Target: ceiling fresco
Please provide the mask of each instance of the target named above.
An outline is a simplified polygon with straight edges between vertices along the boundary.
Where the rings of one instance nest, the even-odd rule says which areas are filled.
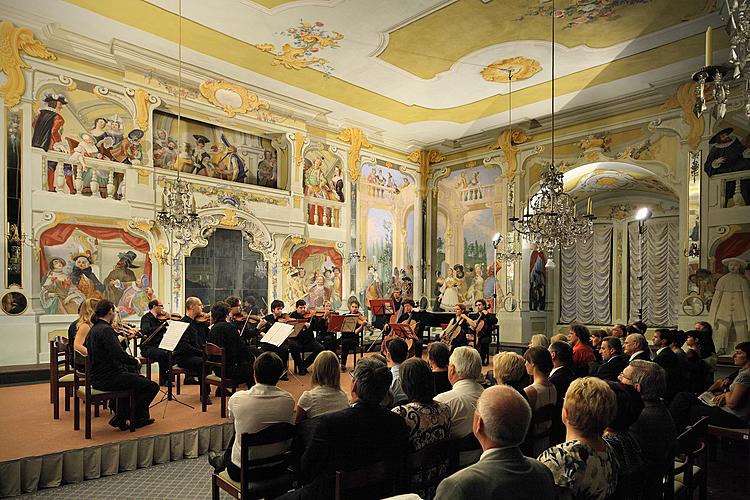
[[[675,193],[659,179],[656,175],[642,167],[622,162],[597,162],[576,168],[564,174],[564,188],[577,199],[604,194],[623,194],[627,192],[635,192],[654,193],[676,198]]]
[[[711,0],[681,0],[677,9],[673,0],[493,0],[486,3],[475,0],[296,0],[213,0],[209,2],[181,0],[129,0],[125,2],[102,2],[98,0],[36,0],[33,6],[16,3],[14,9],[101,42],[121,40],[174,59],[181,30],[184,62],[324,109],[329,122],[355,123],[399,140],[433,143],[495,129],[508,120],[508,68],[512,70],[513,117],[519,121],[546,116],[550,110],[552,68],[551,28],[555,21],[555,72],[558,109],[589,105],[650,88],[651,83],[690,74],[703,54],[703,32],[707,24],[722,25]],[[718,35],[715,47],[724,48],[727,42]]]

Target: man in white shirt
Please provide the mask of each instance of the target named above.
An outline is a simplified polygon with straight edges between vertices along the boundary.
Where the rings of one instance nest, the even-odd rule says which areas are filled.
[[[285,368],[281,358],[273,352],[265,352],[258,357],[253,365],[256,384],[248,390],[235,392],[230,398],[228,404],[230,420],[234,421],[234,433],[224,454],[209,453],[209,461],[217,472],[226,468],[229,475],[235,481],[240,481],[241,441],[238,437],[245,433],[256,433],[275,423],[294,423],[295,400],[289,393],[276,386]],[[274,455],[284,451],[291,446],[291,442],[280,445],[272,445],[264,446],[262,452],[251,453],[251,458],[255,459]]]
[[[477,400],[483,391],[483,387],[477,382],[481,375],[481,359],[477,350],[466,345],[455,349],[449,358],[448,373],[449,380],[453,386],[452,390],[436,395],[435,401],[445,403],[450,407],[452,420],[450,438],[462,438],[472,433],[472,422]]]
[[[651,361],[650,350],[647,339],[641,334],[629,334],[626,338],[623,344],[623,350],[629,357],[629,362],[636,360]]]
[[[400,365],[407,359],[408,347],[405,341],[400,338],[394,338],[387,343],[386,355],[393,378],[390,390],[392,397],[392,406],[396,406],[404,404],[408,402],[408,398],[401,387],[400,372]]]

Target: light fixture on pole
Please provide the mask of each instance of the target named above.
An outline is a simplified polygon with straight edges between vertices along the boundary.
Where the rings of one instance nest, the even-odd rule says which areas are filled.
[[[643,298],[644,280],[643,241],[645,230],[645,221],[649,219],[652,215],[651,209],[643,207],[638,210],[635,217],[638,222],[638,237],[639,259],[639,274],[638,278],[639,284],[639,297],[638,320],[643,322]]]
[[[563,174],[555,163],[555,17],[552,15],[552,50],[551,71],[552,75],[551,88],[551,160],[542,173],[540,181],[540,188],[534,195],[529,197],[525,212],[521,217],[511,217],[512,228],[530,242],[538,250],[544,252],[547,258],[546,268],[555,268],[553,259],[554,251],[561,247],[566,248],[572,247],[580,240],[585,240],[593,234],[593,221],[596,217],[592,213],[591,198],[588,199],[586,215],[576,217],[575,201],[572,196],[564,191]],[[551,6],[554,12],[554,2]]]

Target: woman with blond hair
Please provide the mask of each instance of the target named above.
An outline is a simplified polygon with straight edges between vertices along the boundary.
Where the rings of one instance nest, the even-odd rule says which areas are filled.
[[[79,312],[79,318],[77,322],[76,332],[74,340],[74,350],[87,356],[88,352],[84,343],[92,326],[92,317],[99,300],[95,298],[87,298],[81,305]]]
[[[617,400],[614,392],[605,381],[594,377],[584,377],[573,381],[565,394],[562,412],[562,419],[566,429],[566,441],[548,449],[539,456],[539,460],[551,470],[555,482],[561,493],[559,498],[575,499],[603,500],[613,494],[617,486],[617,479],[614,453],[603,437],[603,433],[615,417],[617,409]]]
[[[524,389],[528,384],[528,378],[525,366],[525,361],[523,357],[515,352],[505,351],[494,356],[493,361],[493,375],[498,385],[509,385],[515,389],[526,399],[528,399]]]
[[[550,341],[546,335],[542,334],[534,334],[531,338],[528,344],[529,348],[536,346],[540,346],[546,349],[550,346]]]
[[[315,359],[311,368],[312,374],[312,388],[302,393],[297,403],[295,424],[299,424],[302,420],[314,418],[324,414],[346,408],[349,404],[347,397],[340,385],[340,372],[338,356],[331,351],[326,350],[321,352]]]

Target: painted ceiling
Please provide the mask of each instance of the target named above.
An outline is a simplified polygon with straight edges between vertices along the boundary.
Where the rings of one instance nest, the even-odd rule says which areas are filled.
[[[365,131],[413,144],[438,143],[507,125],[508,92],[512,85],[514,122],[550,114],[553,21],[557,110],[586,106],[648,88],[653,82],[690,75],[703,57],[703,33],[707,24],[722,25],[710,0],[492,0],[486,3],[479,0],[210,0],[129,0],[125,2],[103,2],[99,0],[35,0],[33,6],[13,1],[13,7],[99,41],[121,40],[175,58],[180,40],[185,63],[206,68],[225,77],[323,108],[328,122],[362,127]]]
[[[564,174],[564,189],[578,200],[599,195],[614,195],[636,192],[658,194],[676,199],[674,192],[654,174],[644,168],[624,162],[595,162],[572,169]]]

